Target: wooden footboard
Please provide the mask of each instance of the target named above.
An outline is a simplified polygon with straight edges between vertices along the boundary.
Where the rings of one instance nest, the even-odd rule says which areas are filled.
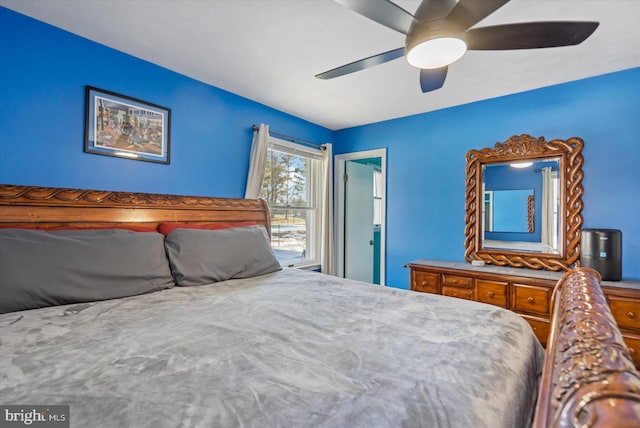
[[[537,428],[550,427],[640,427],[640,376],[636,370],[618,327],[612,315],[600,285],[601,278],[595,270],[587,268],[575,268],[565,274],[555,287],[552,298],[553,313],[545,363],[533,426]]]

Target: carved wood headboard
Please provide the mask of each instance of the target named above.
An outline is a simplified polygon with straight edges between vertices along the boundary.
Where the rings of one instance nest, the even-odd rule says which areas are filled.
[[[640,376],[636,370],[622,336],[610,310],[600,284],[601,278],[595,270],[583,267],[568,271],[555,287],[552,298],[553,313],[544,370],[539,393],[534,428],[550,427],[640,427]]]
[[[44,227],[57,226],[116,226],[120,224],[135,226],[157,227],[161,222],[204,223],[244,221],[253,221],[266,227],[270,232],[270,219],[266,202],[259,200],[168,195],[40,187],[9,185],[0,185],[0,226],[31,226],[35,225]]]

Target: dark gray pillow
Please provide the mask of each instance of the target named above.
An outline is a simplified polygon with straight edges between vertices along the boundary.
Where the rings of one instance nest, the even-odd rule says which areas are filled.
[[[216,230],[177,229],[168,234],[165,240],[165,245],[174,278],[178,286],[202,285],[234,278],[247,278],[272,272],[282,269],[271,248],[266,230],[261,226],[248,226]]]
[[[163,235],[152,232],[134,232],[123,230],[76,230],[49,232],[23,229],[0,229],[0,313],[64,304],[110,299],[140,294],[174,286],[163,244]]]

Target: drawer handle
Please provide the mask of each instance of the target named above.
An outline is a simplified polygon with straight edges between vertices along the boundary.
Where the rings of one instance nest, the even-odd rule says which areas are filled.
[[[636,314],[634,312],[630,311],[626,313],[627,317],[631,319],[635,319],[636,318]]]
[[[634,348],[628,347],[629,353],[631,356],[635,356],[636,352],[636,350]]]
[[[528,303],[533,304],[535,303],[535,299],[532,297],[528,297],[527,300]]]
[[[487,295],[492,298],[494,296],[494,292],[493,291],[489,291],[488,290]]]
[[[452,283],[457,285],[458,284],[458,280],[457,279],[453,279],[452,282]]]
[[[428,284],[428,282],[427,281],[423,281],[422,284],[423,286],[427,286]]]
[[[456,292],[454,292],[453,295],[453,297],[458,297],[458,293]]]

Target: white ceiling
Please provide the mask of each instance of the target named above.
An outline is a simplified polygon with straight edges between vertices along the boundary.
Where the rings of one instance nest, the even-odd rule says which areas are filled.
[[[419,89],[418,72],[402,58],[370,69],[331,80],[318,80],[314,75],[349,62],[403,46],[405,36],[369,20],[330,0],[0,0],[0,5],[183,74],[334,130],[420,113],[640,66],[640,0],[513,0],[476,26],[516,22],[551,20],[591,20],[600,22],[600,27],[580,46],[522,51],[484,52],[471,51],[450,67],[444,88],[424,95]],[[421,1],[397,0],[398,5],[413,13]]]

